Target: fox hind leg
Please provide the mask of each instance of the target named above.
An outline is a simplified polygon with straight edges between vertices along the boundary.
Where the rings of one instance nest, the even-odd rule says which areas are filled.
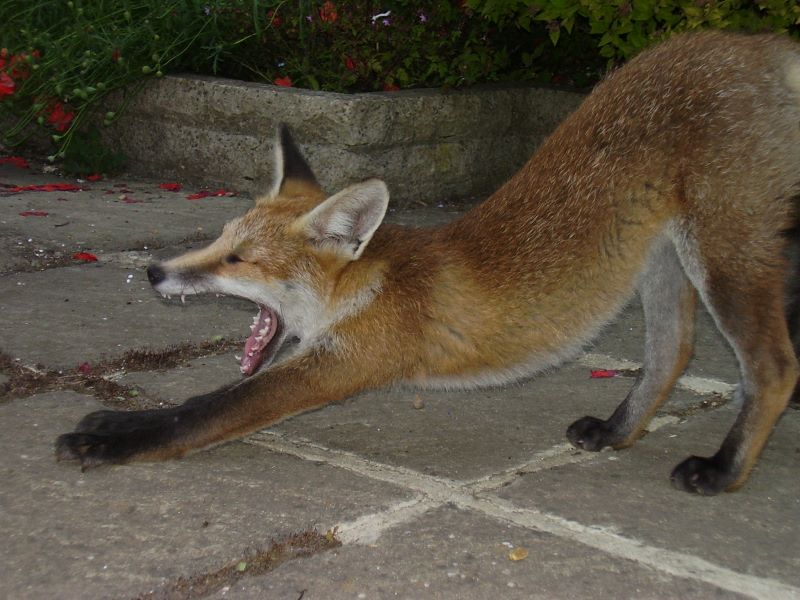
[[[786,241],[786,251],[787,267],[785,280],[786,284],[786,315],[789,332],[796,356],[800,356],[800,223],[785,233]],[[791,408],[800,409],[800,383],[797,383],[790,402]],[[800,198],[795,200],[800,203]]]
[[[696,292],[684,272],[673,243],[665,236],[656,241],[652,247],[638,288],[643,305],[646,328],[645,354],[642,373],[625,399],[607,420],[587,416],[573,423],[567,430],[567,437],[574,446],[587,450],[596,451],[608,446],[622,448],[631,445],[641,436],[651,417],[668,396],[675,382],[685,368],[693,349]]]
[[[747,236],[746,231],[732,244],[720,249],[719,238],[707,235],[708,240],[717,239],[717,247],[702,248],[695,244],[687,244],[681,255],[688,274],[699,290],[718,326],[733,348],[739,361],[741,374],[740,391],[743,407],[717,453],[710,457],[690,457],[676,467],[671,476],[672,484],[679,489],[706,495],[735,490],[745,482],[795,388],[800,371],[788,330],[785,312],[785,264],[781,257],[780,238],[768,239]]]

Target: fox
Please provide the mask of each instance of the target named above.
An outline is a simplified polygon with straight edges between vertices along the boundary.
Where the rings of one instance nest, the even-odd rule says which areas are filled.
[[[450,223],[428,229],[383,223],[390,197],[386,183],[375,177],[326,195],[286,125],[278,126],[271,188],[243,215],[231,220],[211,245],[147,267],[147,276],[155,291],[165,296],[216,293],[246,298],[258,307],[239,363],[243,379],[174,407],[156,410],[92,412],[56,441],[56,458],[79,462],[80,467],[173,459],[249,434],[297,414],[343,400],[363,390],[397,384],[433,389],[468,389],[525,379],[575,357],[639,293],[646,325],[644,362],[632,389],[607,419],[587,415],[570,424],[565,435],[574,446],[585,451],[628,448],[645,434],[650,419],[667,398],[693,353],[695,308],[699,297],[735,354],[740,368],[740,413],[714,456],[689,456],[671,471],[670,482],[679,490],[704,495],[736,490],[744,484],[794,392],[800,371],[792,337],[800,308],[791,279],[800,254],[792,236],[800,187],[800,45],[785,35],[700,32],[676,35],[648,49],[608,75],[542,143],[528,162],[489,198]]]

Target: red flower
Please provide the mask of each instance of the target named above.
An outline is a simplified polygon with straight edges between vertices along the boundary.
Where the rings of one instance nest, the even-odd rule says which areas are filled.
[[[352,57],[348,56],[345,61],[345,65],[347,69],[347,70],[351,71],[355,70],[356,66],[356,64]]]
[[[11,164],[19,168],[29,168],[29,164],[24,158],[16,156],[9,157],[4,157],[0,158],[0,164]]]
[[[113,62],[118,62],[119,59],[121,55],[119,48],[115,48],[112,52],[112,53],[111,57]]]
[[[30,210],[24,211],[19,213],[20,216],[27,217],[31,216],[42,217],[50,215],[48,212],[39,210]]]
[[[86,262],[97,262],[98,260],[97,256],[93,254],[86,252],[78,252],[72,255],[72,257],[75,260]]]
[[[0,70],[5,69],[6,65],[6,59],[8,55],[8,50],[7,48],[3,48],[1,49],[0,50]]]
[[[274,10],[270,10],[267,14],[268,24],[275,28],[279,28],[282,24],[282,19],[276,14]]]
[[[274,84],[281,87],[292,87],[292,81],[290,77],[288,76],[284,76],[286,77],[276,78],[273,82]]]
[[[338,19],[338,15],[336,11],[335,6],[330,0],[327,0],[319,10],[320,17],[323,22],[327,22],[334,23]]]
[[[66,131],[69,127],[75,115],[74,112],[64,110],[64,105],[58,101],[54,101],[50,107],[50,112],[47,117],[47,120],[57,131],[62,132]]]
[[[178,183],[159,183],[159,188],[170,191],[175,192],[179,192],[182,188],[182,184]]]
[[[391,92],[398,91],[400,90],[399,86],[393,83],[385,83],[383,87],[383,90],[387,92]]]
[[[6,96],[9,96],[13,94],[15,90],[15,84],[13,80],[9,75],[4,72],[0,72],[0,99]]]
[[[24,53],[12,55],[8,65],[10,70],[9,73],[13,79],[24,79],[28,77],[30,73],[30,68],[26,59],[28,55]],[[37,56],[39,51],[36,51],[32,56]]]

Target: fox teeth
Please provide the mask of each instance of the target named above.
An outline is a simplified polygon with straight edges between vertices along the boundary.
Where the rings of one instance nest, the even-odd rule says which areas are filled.
[[[249,326],[250,330],[250,331],[254,331],[256,326],[254,325],[256,324],[252,324]]]
[[[264,339],[263,335],[258,335],[260,336],[256,336],[255,339],[256,342],[260,342]]]
[[[234,355],[235,360],[238,362],[240,362],[242,357],[241,355]]]
[[[254,352],[252,351],[250,351],[247,353],[248,357],[252,357],[254,356]]]
[[[268,330],[267,328],[263,328],[258,331],[258,333],[260,336],[264,336],[267,332]]]

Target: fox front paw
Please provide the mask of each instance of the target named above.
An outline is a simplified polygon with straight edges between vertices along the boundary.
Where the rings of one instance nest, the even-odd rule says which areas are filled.
[[[606,421],[590,416],[586,416],[574,422],[567,430],[567,439],[577,448],[589,451],[599,451],[605,447],[614,445],[613,437],[613,433]]]
[[[121,464],[128,461],[131,454],[123,450],[124,444],[120,444],[119,436],[81,433],[67,433],[59,436],[56,441],[56,460],[61,461],[68,461],[75,460],[79,462],[82,470],[98,466],[102,464]]]
[[[170,438],[170,419],[165,411],[136,411],[132,412],[112,411],[97,411],[86,416],[77,425],[74,432],[61,435],[57,438],[55,446],[56,459],[60,461],[78,461],[83,470],[105,464],[122,464],[151,455]]]
[[[718,459],[692,456],[679,464],[672,472],[670,478],[673,486],[680,490],[695,494],[712,496],[724,491],[733,483],[734,478],[729,469],[719,464]]]

